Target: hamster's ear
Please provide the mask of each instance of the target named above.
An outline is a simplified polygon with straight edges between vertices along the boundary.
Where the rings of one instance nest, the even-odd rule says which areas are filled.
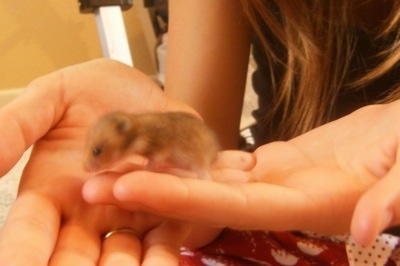
[[[128,116],[121,116],[118,121],[116,125],[116,128],[117,132],[123,134],[128,132],[132,127],[132,123]]]

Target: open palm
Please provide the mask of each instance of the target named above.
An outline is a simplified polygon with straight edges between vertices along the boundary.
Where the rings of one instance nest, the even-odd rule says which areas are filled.
[[[81,191],[83,183],[89,176],[82,168],[83,147],[87,129],[100,115],[112,110],[122,110],[128,112],[162,111],[175,109],[190,111],[189,108],[167,99],[158,87],[137,70],[109,60],[99,60],[67,68],[38,79],[31,83],[23,94],[12,103],[0,110],[0,123],[7,126],[0,130],[0,145],[2,152],[0,156],[0,175],[4,174],[14,165],[25,150],[34,143],[31,157],[23,173],[17,199],[13,207],[0,235],[0,262],[5,265],[115,265],[116,260],[127,265],[139,265],[141,261],[157,265],[157,257],[153,255],[165,252],[167,260],[163,260],[163,266],[168,264],[168,251],[171,251],[170,261],[172,265],[176,264],[176,254],[190,227],[152,215],[139,212],[128,212],[111,205],[89,205],[83,200]],[[102,242],[101,236],[110,231],[119,228],[132,228],[137,234],[118,234]],[[174,241],[165,241],[168,237],[167,231],[174,235]]]

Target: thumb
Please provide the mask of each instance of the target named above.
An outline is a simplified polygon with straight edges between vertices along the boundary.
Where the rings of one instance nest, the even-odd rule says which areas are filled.
[[[388,227],[392,225],[400,224],[400,187],[399,183],[400,169],[400,165],[396,163],[390,170],[386,176],[380,180],[374,185],[361,197],[356,206],[351,225],[351,232],[355,241],[362,245],[366,246],[372,243],[376,236]]]
[[[0,109],[0,123],[1,127],[0,134],[0,159],[1,163],[0,168],[0,177],[7,173],[19,159],[27,148],[44,135],[53,125],[57,123],[63,112],[64,107],[61,100],[63,86],[61,80],[62,80],[60,72],[55,72],[34,81],[23,91],[23,93],[11,102]]]

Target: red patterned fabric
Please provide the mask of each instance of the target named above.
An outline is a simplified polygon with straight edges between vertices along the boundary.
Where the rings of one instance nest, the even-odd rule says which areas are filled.
[[[296,266],[317,265],[335,265],[340,266],[345,265],[400,265],[400,261],[396,264],[396,260],[390,259],[390,257],[399,244],[398,238],[390,236],[390,239],[378,241],[373,250],[380,251],[382,248],[380,244],[386,244],[385,250],[390,252],[377,254],[371,253],[371,247],[367,248],[358,246],[353,242],[347,240],[347,237],[323,237],[307,233],[291,232],[238,231],[226,229],[218,238],[208,245],[198,250],[193,250],[182,249],[179,266],[227,266],[270,265],[292,265]],[[360,258],[361,255],[368,256]],[[379,257],[379,261],[374,260]]]

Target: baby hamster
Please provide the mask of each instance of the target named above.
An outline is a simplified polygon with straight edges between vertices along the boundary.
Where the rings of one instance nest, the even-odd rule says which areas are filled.
[[[181,112],[176,112],[141,114],[131,114],[120,112],[112,112],[100,118],[97,122],[89,131],[87,139],[85,154],[84,168],[89,171],[97,171],[106,169],[113,165],[121,159],[131,154],[140,155],[146,157],[149,161],[147,168],[151,170],[167,165],[174,168],[192,171],[196,172],[201,178],[206,178],[209,170],[216,157],[219,150],[219,144],[216,136],[213,131],[197,118],[192,115]]]

